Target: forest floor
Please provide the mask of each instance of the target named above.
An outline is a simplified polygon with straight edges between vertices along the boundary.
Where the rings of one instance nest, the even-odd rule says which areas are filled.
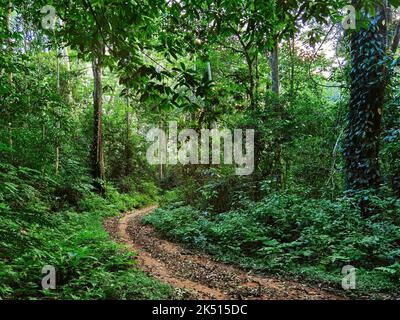
[[[141,218],[155,210],[156,206],[151,206],[110,219],[104,222],[105,227],[115,241],[128,245],[130,249],[136,253],[136,259],[139,267],[147,273],[162,282],[170,285],[175,288],[180,297],[186,299],[199,299],[228,300],[232,299],[265,300],[332,300],[345,299],[344,296],[315,287],[293,281],[253,274],[223,263],[213,260],[212,256],[187,249],[178,244],[172,243],[164,239],[156,232],[152,226],[141,224]]]

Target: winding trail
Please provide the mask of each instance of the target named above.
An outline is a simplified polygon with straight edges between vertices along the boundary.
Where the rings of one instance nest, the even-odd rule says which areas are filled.
[[[210,255],[190,251],[177,244],[165,240],[150,226],[141,224],[141,218],[155,210],[157,206],[151,206],[136,211],[127,213],[122,216],[105,221],[105,228],[116,241],[128,245],[137,255],[138,267],[155,278],[174,287],[183,298],[190,299],[197,299],[228,300],[232,299],[265,300],[330,300],[345,299],[341,296],[318,288],[291,281],[251,274],[232,266],[214,261]]]

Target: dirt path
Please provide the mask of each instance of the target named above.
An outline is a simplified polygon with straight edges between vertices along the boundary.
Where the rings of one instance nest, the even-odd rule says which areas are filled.
[[[184,298],[195,299],[213,299],[218,300],[241,299],[256,299],[269,300],[274,299],[284,300],[293,299],[322,300],[343,299],[341,296],[313,287],[290,281],[254,275],[245,272],[239,269],[213,260],[210,256],[189,251],[178,245],[165,240],[150,226],[145,226],[140,223],[141,218],[155,210],[156,206],[151,206],[143,209],[128,213],[123,216],[105,221],[105,226],[114,239],[130,246],[132,250],[136,252],[139,267],[159,280],[176,288]]]

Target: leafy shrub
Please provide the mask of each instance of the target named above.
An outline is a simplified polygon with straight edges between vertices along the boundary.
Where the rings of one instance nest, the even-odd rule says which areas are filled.
[[[144,222],[152,224],[165,235],[170,238],[207,251],[226,261],[240,263],[244,266],[271,272],[285,273],[289,272],[315,279],[324,280],[339,285],[341,267],[351,264],[359,270],[359,288],[372,291],[399,290],[399,286],[393,281],[398,279],[400,252],[398,245],[400,241],[400,225],[397,220],[400,213],[400,201],[375,199],[375,204],[385,211],[385,215],[379,214],[366,219],[361,216],[357,200],[345,198],[336,201],[305,199],[296,195],[272,195],[259,202],[250,204],[246,208],[233,210],[222,214],[212,214],[200,211],[188,206],[184,207],[159,209],[151,215],[144,218]],[[371,281],[372,276],[381,280]]]
[[[35,299],[39,298],[56,299],[162,299],[172,297],[172,289],[148,277],[143,273],[134,268],[133,254],[111,241],[102,224],[104,219],[116,215],[119,211],[126,210],[145,204],[151,197],[132,195],[121,195],[111,188],[107,200],[89,193],[78,202],[79,213],[72,207],[56,212],[52,212],[52,203],[56,201],[50,191],[58,188],[57,184],[33,170],[1,165],[0,170],[0,299]],[[41,290],[42,269],[46,264],[56,267],[57,281],[57,290],[47,291]],[[45,190],[44,186],[53,187]]]

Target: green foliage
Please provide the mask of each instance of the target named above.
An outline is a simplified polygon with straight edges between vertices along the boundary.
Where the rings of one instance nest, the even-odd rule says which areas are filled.
[[[368,219],[362,219],[360,210],[357,205],[358,201],[344,198],[336,201],[307,199],[294,195],[273,195],[257,203],[248,204],[245,208],[231,211],[221,214],[212,214],[206,211],[200,211],[188,206],[175,208],[173,206],[158,210],[143,220],[150,223],[169,238],[199,249],[208,251],[222,260],[240,264],[248,268],[254,268],[265,272],[290,273],[317,281],[324,281],[340,289],[341,279],[341,268],[346,265],[352,265],[358,269],[359,275],[357,286],[361,293],[392,292],[398,290],[396,283],[399,279],[398,261],[400,257],[398,245],[400,238],[400,202],[393,199],[382,200],[377,198],[370,199],[385,214],[375,215]]]
[[[46,1],[42,0],[12,0],[13,10],[10,22],[6,6],[0,6],[0,186],[0,298],[142,299],[171,297],[171,291],[135,269],[131,255],[110,240],[101,225],[104,218],[158,201],[165,207],[145,219],[171,238],[212,253],[225,260],[268,272],[290,273],[339,285],[341,266],[351,263],[358,268],[359,289],[372,292],[399,290],[399,202],[392,195],[400,197],[398,59],[386,52],[385,41],[393,36],[394,24],[384,26],[372,17],[376,12],[376,0],[356,1],[369,16],[351,36],[351,52],[347,51],[348,37],[338,37],[337,50],[325,50],[327,42],[333,43],[333,25],[341,22],[340,10],[348,1],[255,0],[215,1],[193,0],[180,1],[146,0],[137,1],[103,0]],[[182,127],[199,130],[216,126],[231,129],[254,129],[256,133],[255,173],[247,177],[236,177],[233,166],[150,166],[147,162],[145,133],[151,127],[166,128],[172,119]],[[93,80],[90,70],[94,57],[101,66],[102,110],[95,114],[102,123],[101,137],[93,144]],[[102,158],[99,153],[88,155],[103,146],[106,192],[103,198],[93,194],[93,160]],[[41,267],[52,263],[58,270],[58,290],[40,292]],[[39,11],[45,5],[53,5],[64,23],[56,23],[55,30],[42,30]],[[279,56],[278,75],[272,76],[271,49]],[[346,179],[348,191],[359,191],[357,197],[341,199]],[[351,59],[343,71],[329,56],[335,51],[339,62]],[[279,95],[270,87],[280,78]],[[397,6],[400,0],[391,0],[390,4]],[[346,116],[349,130],[344,130]]]
[[[51,188],[58,189],[57,184],[36,171],[23,168],[15,168],[11,166],[0,165],[0,297],[5,299],[159,299],[173,297],[171,288],[160,284],[135,268],[134,257],[122,246],[111,241],[103,226],[103,220],[120,212],[147,204],[151,197],[137,194],[131,195],[120,195],[115,189],[110,188],[107,200],[88,192],[79,200],[77,211],[70,207],[57,212],[51,210],[53,201],[60,201],[51,194]],[[42,269],[46,264],[56,267],[57,279],[57,290],[44,291],[41,289]]]
[[[157,189],[152,182],[144,182],[138,187],[140,191],[136,191],[131,193],[126,193],[120,194],[116,189],[111,186],[107,187],[106,201],[112,204],[117,209],[121,212],[125,212],[132,208],[139,208],[144,206],[150,204],[156,203],[158,198]]]

